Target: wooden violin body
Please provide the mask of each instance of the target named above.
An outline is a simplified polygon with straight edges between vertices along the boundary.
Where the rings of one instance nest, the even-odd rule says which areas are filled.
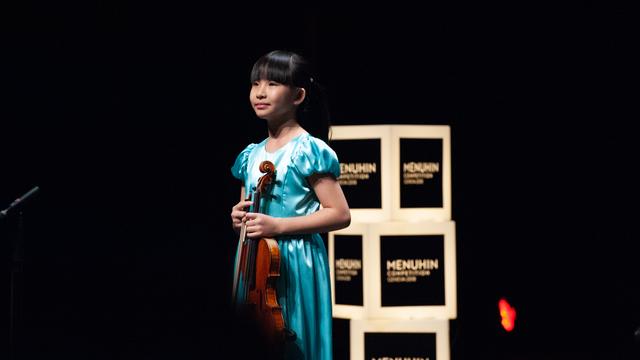
[[[237,266],[234,275],[232,301],[242,313],[257,324],[264,337],[261,341],[266,341],[274,351],[279,351],[285,340],[285,329],[282,309],[277,300],[276,281],[280,275],[280,251],[277,241],[272,238],[264,237],[257,239],[246,238],[246,224],[242,224],[236,257]],[[260,212],[260,200],[275,177],[275,165],[268,161],[263,161],[260,166],[260,171],[266,174],[261,177],[252,196],[253,203],[249,211]]]
[[[284,321],[281,306],[278,304],[275,286],[275,282],[279,276],[280,256],[279,248],[276,240],[269,238],[262,238],[256,242],[255,273],[255,286],[248,289],[246,304],[249,304],[251,312],[264,332],[268,342],[277,343],[284,337]]]

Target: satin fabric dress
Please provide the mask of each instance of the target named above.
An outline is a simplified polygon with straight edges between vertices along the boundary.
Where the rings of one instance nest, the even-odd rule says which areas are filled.
[[[332,316],[330,278],[327,251],[320,234],[306,234],[304,235],[289,235],[277,237],[281,257],[280,274],[276,286],[278,302],[282,309],[285,326],[296,333],[297,337],[293,346],[287,347],[286,359],[327,360],[332,359]],[[258,144],[252,143],[241,151],[231,169],[233,176],[243,181],[246,193],[254,191],[258,179],[265,174],[259,171],[259,166],[262,161],[269,160],[276,166],[275,180],[267,196],[261,198],[261,212],[276,217],[291,217],[308,215],[320,209],[320,203],[306,178],[315,173],[329,173],[337,179],[341,171],[335,152],[323,141],[308,134],[302,134],[289,141],[286,145],[273,152],[267,152],[265,147],[267,139]]]

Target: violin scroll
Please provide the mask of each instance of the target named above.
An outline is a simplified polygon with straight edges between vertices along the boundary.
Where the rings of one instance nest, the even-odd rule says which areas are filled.
[[[263,193],[265,192],[268,185],[270,185],[275,177],[275,165],[271,162],[265,159],[259,166],[259,170],[266,175],[261,176],[259,180],[258,179],[257,190],[258,192]]]

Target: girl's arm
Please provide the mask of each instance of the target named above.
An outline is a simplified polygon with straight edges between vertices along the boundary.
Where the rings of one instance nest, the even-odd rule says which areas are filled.
[[[322,233],[341,229],[349,226],[351,219],[349,207],[343,192],[338,182],[333,176],[326,174],[314,175],[308,178],[309,182],[313,188],[321,204],[321,209],[315,213],[304,216],[280,218],[271,217],[263,214],[251,213],[247,216],[247,236],[251,237],[284,235],[289,234]]]

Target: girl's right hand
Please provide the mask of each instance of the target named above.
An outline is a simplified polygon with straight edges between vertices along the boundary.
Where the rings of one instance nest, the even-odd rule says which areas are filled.
[[[245,217],[247,212],[249,208],[252,203],[253,202],[248,200],[244,200],[239,202],[235,205],[232,208],[231,216],[233,229],[237,232],[239,232],[241,226],[244,221],[246,221]]]

